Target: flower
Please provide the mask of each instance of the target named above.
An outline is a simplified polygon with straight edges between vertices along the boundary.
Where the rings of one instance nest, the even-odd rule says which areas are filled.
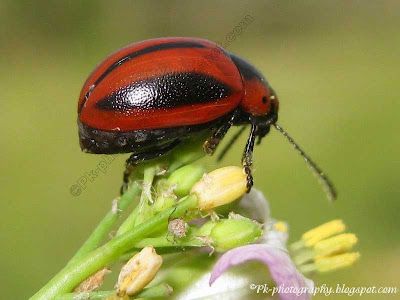
[[[218,261],[214,267],[210,279],[210,285],[212,285],[216,279],[231,267],[252,260],[258,260],[268,266],[270,273],[277,286],[282,287],[292,287],[294,288],[292,293],[280,293],[281,300],[292,299],[294,295],[299,295],[298,299],[309,299],[310,297],[307,293],[299,294],[299,291],[309,289],[313,287],[313,281],[303,276],[296,268],[290,257],[289,253],[283,249],[278,248],[267,244],[255,244],[239,247],[231,250],[225,253]]]
[[[281,222],[277,222],[269,219],[269,208],[266,212],[262,213],[258,216],[258,220],[263,222],[266,228],[264,236],[260,240],[261,244],[255,244],[238,247],[228,251],[220,257],[214,267],[208,284],[212,285],[216,280],[220,276],[231,267],[241,264],[248,261],[257,260],[265,264],[269,269],[271,276],[279,288],[278,292],[282,300],[291,299],[296,296],[300,299],[310,299],[310,292],[314,285],[313,281],[305,277],[297,269],[290,256],[289,252],[286,248],[287,232],[287,227],[285,223]],[[268,203],[262,193],[253,188],[251,192],[245,198],[252,201],[255,208],[263,207],[268,209]],[[293,287],[288,293],[285,287]],[[254,213],[258,210],[257,208]]]

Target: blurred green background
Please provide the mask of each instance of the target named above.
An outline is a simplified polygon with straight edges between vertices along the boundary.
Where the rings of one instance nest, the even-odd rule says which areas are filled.
[[[290,222],[291,240],[296,240],[302,232],[334,218],[343,218],[351,231],[359,236],[358,248],[363,258],[353,268],[315,277],[316,284],[359,286],[395,286],[399,289],[400,243],[399,160],[400,30],[400,5],[398,0],[376,1],[231,1],[27,1],[1,0],[0,5],[0,91],[1,165],[0,190],[2,203],[0,233],[1,299],[26,299],[41,287],[66,263],[108,209],[119,190],[125,155],[119,156],[78,196],[70,195],[70,188],[84,174],[96,168],[102,156],[83,154],[79,149],[76,120],[77,101],[80,89],[91,70],[108,54],[132,42],[163,36],[187,36],[204,38],[226,45],[227,50],[247,58],[262,71],[280,97],[280,123],[337,184],[339,198],[333,205],[329,204],[312,174],[284,138],[273,130],[255,152],[255,186],[265,192],[270,201],[273,217]],[[245,141],[245,136],[235,146],[222,165],[238,164]],[[227,37],[247,15],[253,20],[228,44]],[[369,295],[368,299],[399,298],[400,292],[396,295]],[[215,159],[207,159],[211,167],[215,167]],[[346,295],[336,295],[334,299],[346,299]]]

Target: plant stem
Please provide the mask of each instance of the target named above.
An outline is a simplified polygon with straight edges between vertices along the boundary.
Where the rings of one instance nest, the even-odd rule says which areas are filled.
[[[140,248],[140,249],[150,245],[156,248],[159,247],[180,247],[184,246],[187,247],[199,247],[204,246],[204,242],[198,239],[180,240],[174,241],[174,238],[172,234],[170,234],[170,237],[166,236],[151,238],[149,238],[143,239],[136,243],[134,245],[135,248]]]
[[[155,177],[157,165],[151,164],[145,166],[144,172],[142,192],[138,206],[138,213],[134,216],[129,216],[119,229],[117,233],[121,234],[127,231],[137,225],[144,222],[147,218],[151,216],[151,211],[149,208],[149,203],[151,197],[150,192],[151,194],[151,189],[154,177]]]
[[[131,297],[130,299],[143,298],[147,298],[166,297],[170,296],[173,290],[168,284],[164,283],[152,287],[146,288],[137,294]],[[113,291],[99,291],[97,292],[81,293],[82,295],[81,297],[79,293],[68,293],[63,295],[56,298],[56,300],[74,300],[78,299],[85,300],[101,300],[111,296],[116,293]]]
[[[131,184],[129,189],[122,195],[118,202],[118,212],[116,212],[111,209],[97,226],[87,240],[81,247],[68,263],[67,266],[71,265],[80,259],[99,246],[99,245],[106,235],[107,235],[111,228],[119,218],[121,213],[127,208],[132,201],[140,192],[140,188],[136,181]]]
[[[147,187],[151,185],[155,175],[156,171],[157,165],[152,164],[144,166],[144,173],[142,191],[139,203],[128,217],[123,223],[118,230],[116,234],[116,236],[118,236],[133,228],[134,227],[138,216],[143,208],[145,204],[145,200],[147,199],[147,195],[148,191],[146,191]]]
[[[124,253],[133,247],[135,243],[162,227],[166,228],[168,219],[172,217],[176,218],[181,216],[188,210],[197,207],[197,198],[193,195],[188,195],[183,201],[179,202],[176,206],[166,210],[147,220],[143,223],[110,241],[69,265],[62,270],[41,289],[29,300],[50,300],[69,292],[82,281],[95,272],[100,269],[118,259]]]

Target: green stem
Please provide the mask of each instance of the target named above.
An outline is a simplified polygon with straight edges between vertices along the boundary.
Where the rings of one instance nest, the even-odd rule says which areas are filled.
[[[134,217],[129,216],[119,229],[120,234],[121,234],[132,228],[137,225],[144,222],[148,218],[152,215],[149,207],[149,194],[151,190],[153,180],[155,176],[156,172],[157,165],[152,164],[150,165],[146,165],[144,171],[143,186],[141,195],[140,200],[138,206],[139,207],[138,212]]]
[[[171,233],[170,236],[165,236],[152,238],[148,238],[141,240],[133,245],[136,248],[140,248],[140,249],[150,245],[156,248],[159,247],[179,247],[183,246],[190,247],[199,247],[204,246],[204,243],[200,240],[196,239],[182,240],[176,239],[178,240],[174,240],[174,237]]]
[[[67,266],[74,264],[75,262],[79,260],[93,250],[98,247],[101,242],[111,229],[112,227],[119,218],[121,213],[128,207],[134,198],[138,195],[140,191],[140,187],[138,186],[137,182],[133,182],[130,187],[121,197],[118,202],[118,206],[117,207],[119,211],[115,212],[113,209],[109,211],[100,223],[99,223],[90,236],[68,263]]]
[[[135,297],[138,298],[147,298],[164,297],[171,296],[173,291],[172,287],[165,283],[162,283],[162,284],[152,287],[145,289],[137,294]]]
[[[122,224],[117,231],[115,235],[116,236],[118,236],[133,228],[135,224],[136,220],[137,217],[139,213],[139,209],[140,205],[137,205],[131,213]]]
[[[301,273],[306,274],[313,272],[314,272],[318,269],[317,268],[316,264],[312,263],[308,264],[306,264],[304,265],[298,266],[298,269]]]
[[[128,207],[134,198],[138,195],[140,191],[140,187],[138,186],[137,182],[133,182],[130,187],[121,197],[118,201],[117,212],[112,209],[108,212],[101,222],[98,225],[87,240],[81,247],[68,263],[67,266],[71,265],[99,246],[101,242],[111,229],[112,227],[119,218],[121,213]]]
[[[175,207],[168,209],[149,219],[143,223],[121,235],[115,238],[76,261],[63,269],[40,290],[36,294],[29,299],[32,300],[50,300],[69,292],[81,282],[93,273],[116,260],[124,253],[133,247],[135,243],[147,236],[161,227],[166,227],[169,218],[176,218],[181,216],[188,210],[197,207],[197,198],[192,195],[188,195],[183,201],[178,203]]]
[[[168,284],[164,283],[151,287],[143,289],[142,291],[135,295],[130,297],[130,299],[143,298],[167,297],[171,295],[173,290]],[[85,300],[100,300],[105,299],[115,294],[115,291],[99,291],[97,292],[91,292],[83,294],[75,293],[68,293],[63,295],[56,298],[56,300],[74,300],[78,299]]]
[[[298,266],[299,266],[307,262],[312,260],[316,255],[315,251],[314,251],[311,249],[306,249],[296,254],[293,259],[294,263]]]

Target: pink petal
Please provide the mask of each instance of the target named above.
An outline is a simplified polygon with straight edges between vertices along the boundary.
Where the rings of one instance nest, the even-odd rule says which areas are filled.
[[[210,285],[230,267],[238,265],[247,261],[256,260],[263,262],[269,269],[271,275],[276,284],[277,288],[287,288],[292,287],[300,289],[301,287],[303,289],[303,293],[288,293],[278,292],[282,300],[289,300],[295,298],[301,300],[305,300],[310,299],[310,295],[304,290],[313,286],[313,282],[302,275],[296,268],[287,252],[281,248],[263,244],[253,244],[235,248],[223,254],[214,267],[209,282]]]

